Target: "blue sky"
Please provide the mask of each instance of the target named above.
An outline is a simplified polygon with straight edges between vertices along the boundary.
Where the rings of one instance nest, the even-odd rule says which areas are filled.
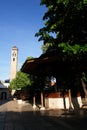
[[[43,22],[42,18],[46,10],[44,6],[40,6],[40,0],[0,0],[0,80],[4,80],[9,78],[10,76],[10,66],[11,50],[13,46],[17,46],[19,51],[18,52],[18,70],[19,70],[26,59],[27,57],[31,56],[36,57],[40,56],[42,52],[41,48],[42,42],[38,42],[38,38],[34,36],[37,31],[44,26],[44,22]]]

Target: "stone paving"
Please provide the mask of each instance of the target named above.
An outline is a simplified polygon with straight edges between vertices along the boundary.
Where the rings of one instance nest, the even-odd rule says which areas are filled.
[[[0,130],[49,130],[47,129],[54,130],[83,130],[87,129],[87,109],[80,109],[72,111],[62,110],[57,110],[59,109],[53,110],[40,110],[38,107],[35,109],[32,108],[32,104],[31,104],[27,102],[20,104],[19,105],[16,99],[16,101],[12,100],[8,101],[0,101]]]

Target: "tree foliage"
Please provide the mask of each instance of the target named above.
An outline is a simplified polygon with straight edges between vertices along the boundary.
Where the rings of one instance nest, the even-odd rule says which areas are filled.
[[[33,83],[32,77],[28,74],[24,73],[20,71],[18,71],[16,75],[16,78],[11,81],[10,83],[10,87],[11,89],[15,89],[15,90],[24,88],[28,86],[31,86]]]
[[[80,55],[80,56],[84,54],[83,53],[87,52],[87,12],[87,0],[41,0],[41,5],[45,5],[47,9],[43,17],[43,19],[45,22],[44,27],[39,30],[35,35],[35,36],[39,37],[39,41],[43,40],[42,41],[45,43],[43,44],[52,43],[52,45],[58,47],[59,51],[60,49],[65,56],[66,52],[68,53],[66,54],[77,54],[77,56],[79,51]]]
[[[51,43],[46,43],[45,45],[43,44],[41,48],[44,54],[48,49],[48,48],[53,46],[53,44]]]

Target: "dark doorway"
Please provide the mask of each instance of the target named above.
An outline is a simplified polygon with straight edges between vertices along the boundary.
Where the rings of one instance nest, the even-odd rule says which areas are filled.
[[[2,92],[1,95],[1,99],[6,100],[7,98],[7,93],[6,92]]]

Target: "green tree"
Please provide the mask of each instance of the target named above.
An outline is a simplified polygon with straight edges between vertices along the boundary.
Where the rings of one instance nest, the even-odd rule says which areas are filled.
[[[13,79],[10,83],[10,87],[11,89],[15,89],[15,90],[24,88],[28,86],[31,86],[33,84],[33,80],[31,76],[28,74],[24,73],[20,71],[18,71],[15,79]]]
[[[48,48],[54,46],[50,43],[45,43],[47,44],[43,44],[41,48],[44,54],[48,49]]]
[[[47,9],[46,13],[44,14],[43,19],[45,22],[44,27],[39,30],[35,35],[35,36],[39,37],[39,41],[41,41],[42,40],[45,45],[49,43],[52,43],[52,45],[57,47],[58,51],[59,49],[61,54],[62,53],[64,55],[76,55],[76,57],[87,56],[87,24],[86,26],[87,20],[87,0],[41,0],[41,5],[45,5]]]
[[[83,67],[86,63],[87,53],[87,12],[87,0],[41,0],[41,5],[45,5],[45,6],[47,9],[43,17],[44,25],[44,27],[40,29],[39,30],[35,35],[38,39],[39,41],[43,41],[43,43],[45,47],[45,50],[46,52],[51,50],[51,52],[53,48],[56,48],[57,52],[62,58],[63,61],[71,61],[71,62],[74,61],[74,62],[78,60],[80,64],[82,62],[84,62],[84,63]],[[71,76],[69,75],[64,77],[66,81],[69,78],[68,82],[70,82],[73,74],[74,79],[76,74],[77,76],[77,73],[82,73],[82,69],[81,72],[77,72],[77,70],[73,72],[71,67],[71,73],[70,71]],[[46,46],[48,43],[53,46]],[[80,74],[79,78],[81,76]],[[62,77],[63,79],[63,74]],[[68,69],[68,66],[67,67]],[[87,72],[87,69],[86,70]]]

